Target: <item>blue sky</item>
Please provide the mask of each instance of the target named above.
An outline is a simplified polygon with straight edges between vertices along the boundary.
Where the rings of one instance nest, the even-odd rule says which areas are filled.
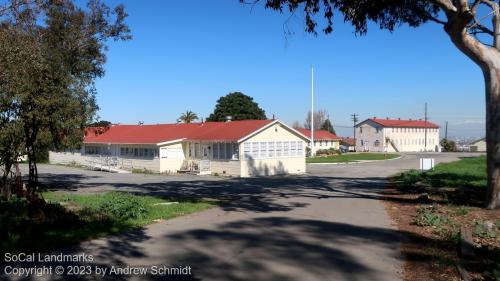
[[[297,119],[302,122],[310,106],[310,65],[315,67],[315,107],[328,110],[335,126],[351,126],[350,113],[358,113],[361,119],[375,116],[380,117],[423,118],[424,103],[428,102],[430,119],[440,125],[449,120],[449,135],[463,135],[482,136],[484,124],[484,85],[480,69],[454,47],[440,25],[430,23],[416,29],[401,27],[391,34],[371,25],[367,36],[355,37],[351,26],[345,25],[338,16],[333,34],[313,36],[304,32],[300,13],[289,21],[289,28],[295,33],[285,37],[282,27],[288,17],[265,9],[262,5],[254,7],[239,4],[238,0],[208,1],[139,1],[123,2],[129,15],[128,22],[134,38],[127,42],[110,42],[105,77],[97,81],[99,112],[101,119],[119,123],[171,123],[185,110],[191,110],[206,118],[213,110],[216,100],[221,96],[233,91],[240,91],[253,97],[271,118],[272,114],[290,124]],[[350,134],[351,130],[338,127],[339,134]],[[109,1],[110,6],[121,2]]]

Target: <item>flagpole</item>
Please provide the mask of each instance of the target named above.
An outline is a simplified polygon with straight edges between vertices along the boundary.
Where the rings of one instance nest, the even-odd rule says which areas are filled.
[[[315,155],[314,146],[314,73],[313,66],[311,66],[311,119],[311,156],[313,156]]]

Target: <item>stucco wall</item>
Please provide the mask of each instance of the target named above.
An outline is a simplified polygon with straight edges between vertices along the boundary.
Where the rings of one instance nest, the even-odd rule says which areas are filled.
[[[173,144],[167,145],[160,147],[160,163],[159,167],[161,172],[167,172],[171,173],[176,172],[182,168],[183,163],[185,159],[185,152],[183,144],[181,142]],[[176,155],[175,151],[179,151],[182,152]]]
[[[291,156],[286,156],[258,159],[245,159],[243,152],[244,152],[243,142],[240,146],[240,155],[241,175],[242,177],[287,174],[301,174],[306,172],[305,155],[305,149],[303,150],[301,155]],[[306,145],[305,140],[294,132],[285,127],[280,124],[276,124],[244,141],[246,142],[273,141],[301,141],[303,144],[304,149]]]
[[[245,160],[241,161],[241,177],[258,176],[274,175],[287,174],[302,174],[306,172],[306,168],[305,157],[290,157],[286,158],[266,159],[255,159]]]
[[[425,133],[424,128],[385,128],[373,122],[367,122],[356,128],[356,141],[357,151],[364,151],[383,152],[386,146],[388,152],[396,152],[395,145],[399,152],[409,152],[434,151],[439,150],[439,129],[435,128],[427,128],[427,146],[425,143]],[[385,140],[390,139],[394,144],[394,146]],[[374,146],[377,139],[379,142],[379,146]]]
[[[487,148],[486,142],[483,140],[479,141],[477,141],[471,144],[470,146],[470,150],[474,152],[486,152]]]
[[[240,161],[234,160],[223,161],[221,160],[211,160],[210,163],[211,172],[214,173],[218,173],[219,175],[223,175],[240,176],[241,174],[241,166]]]
[[[356,128],[356,150],[360,152],[363,151],[367,151],[384,152],[384,137],[382,127],[376,124],[371,124],[365,123]],[[379,146],[375,146],[376,141],[379,141]]]

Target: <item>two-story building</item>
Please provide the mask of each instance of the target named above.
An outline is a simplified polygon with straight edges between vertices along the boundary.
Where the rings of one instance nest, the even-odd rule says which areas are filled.
[[[357,151],[390,152],[414,152],[433,151],[437,152],[440,151],[439,136],[439,126],[433,123],[427,121],[407,119],[407,120],[400,119],[378,118],[374,117],[361,122],[356,125],[356,147]]]

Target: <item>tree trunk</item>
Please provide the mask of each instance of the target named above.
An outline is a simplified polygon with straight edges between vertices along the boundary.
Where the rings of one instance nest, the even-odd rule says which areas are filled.
[[[489,64],[489,69],[483,71],[485,79],[486,103],[486,131],[487,153],[487,169],[488,185],[486,199],[486,209],[495,209],[500,208],[500,55],[494,57],[495,58],[493,63]]]

